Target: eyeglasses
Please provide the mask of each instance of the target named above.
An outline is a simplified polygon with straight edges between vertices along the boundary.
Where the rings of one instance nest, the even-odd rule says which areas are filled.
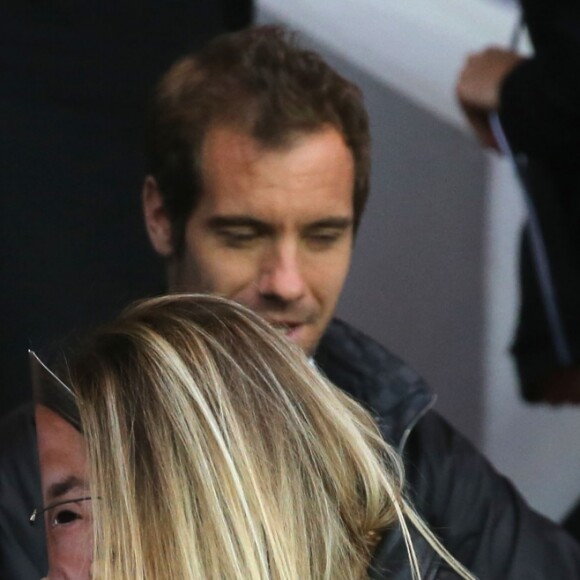
[[[76,504],[92,500],[92,497],[88,496],[59,502],[54,503],[40,510],[35,508],[29,518],[29,522],[31,526],[35,526],[39,517],[43,515],[44,513],[69,504]],[[63,510],[60,515],[66,514],[65,519],[68,518],[68,521],[60,522],[56,522],[55,525],[62,523],[68,523],[72,520],[77,519],[77,514],[71,510]],[[52,521],[55,518],[51,518]]]

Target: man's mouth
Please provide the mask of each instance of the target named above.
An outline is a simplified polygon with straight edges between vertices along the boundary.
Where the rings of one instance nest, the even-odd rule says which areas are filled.
[[[302,330],[305,325],[305,322],[288,321],[268,320],[269,323],[275,328],[283,333],[287,338],[293,342],[297,342],[300,336]]]

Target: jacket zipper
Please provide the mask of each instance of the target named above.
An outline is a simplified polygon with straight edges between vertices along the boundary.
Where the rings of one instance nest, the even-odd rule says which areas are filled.
[[[434,406],[436,402],[437,398],[437,394],[431,394],[431,399],[427,402],[423,408],[419,410],[415,416],[408,424],[404,431],[397,449],[401,456],[403,452],[408,439],[412,431],[417,424]]]

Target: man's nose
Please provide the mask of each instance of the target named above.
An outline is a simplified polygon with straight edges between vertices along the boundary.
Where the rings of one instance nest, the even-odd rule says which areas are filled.
[[[304,296],[306,289],[306,285],[301,267],[297,249],[292,245],[289,244],[281,247],[274,248],[271,254],[265,258],[262,266],[258,283],[258,289],[262,297],[273,299],[285,302],[292,302],[298,300]]]

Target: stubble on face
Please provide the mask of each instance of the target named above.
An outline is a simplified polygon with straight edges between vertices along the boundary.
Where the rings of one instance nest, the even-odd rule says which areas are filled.
[[[353,203],[354,165],[352,155],[340,134],[333,127],[302,135],[283,149],[264,149],[249,136],[227,127],[213,127],[206,136],[202,157],[204,192],[186,226],[184,251],[179,260],[174,260],[170,272],[170,290],[207,292],[219,294],[248,306],[284,332],[289,339],[297,343],[309,354],[313,352],[333,314],[349,268],[353,238]]]

